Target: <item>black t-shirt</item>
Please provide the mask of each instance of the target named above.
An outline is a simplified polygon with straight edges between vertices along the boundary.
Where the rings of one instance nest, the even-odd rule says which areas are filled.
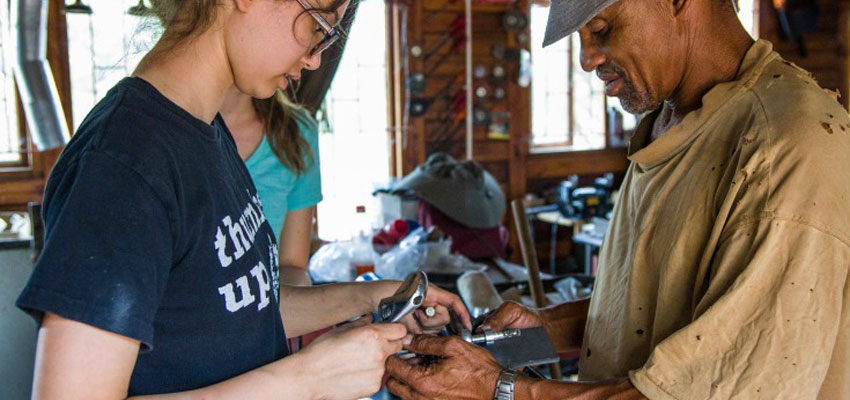
[[[266,222],[255,187],[220,116],[210,125],[193,117],[140,78],[127,78],[118,83],[90,113],[57,162],[47,185],[43,207],[46,230],[45,246],[30,280],[16,304],[39,319],[45,311],[141,341],[142,345],[130,382],[129,395],[166,393],[203,387],[230,378],[288,355],[279,307],[277,247],[270,225]]]

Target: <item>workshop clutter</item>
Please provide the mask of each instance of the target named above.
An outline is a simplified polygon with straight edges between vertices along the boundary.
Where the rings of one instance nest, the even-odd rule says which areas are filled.
[[[559,210],[564,217],[569,218],[576,218],[588,220],[594,217],[600,217],[605,218],[609,212],[613,210],[613,204],[612,193],[614,185],[614,173],[607,173],[602,176],[595,178],[592,186],[579,186],[579,180],[577,175],[573,175],[559,184],[557,205]]]
[[[444,272],[460,273],[472,269],[480,269],[481,265],[472,262],[460,255],[451,255],[452,240],[433,227],[427,229],[419,227],[405,235],[396,245],[389,246],[375,239],[382,235],[389,235],[386,231],[402,229],[392,227],[403,224],[418,225],[414,222],[397,220],[375,234],[370,242],[358,240],[334,242],[322,246],[311,258],[308,268],[313,282],[343,282],[352,281],[362,274],[373,273],[383,279],[403,279],[412,273],[423,269]],[[367,265],[374,268],[366,269]]]
[[[508,231],[501,223],[506,207],[505,196],[496,179],[479,164],[473,161],[459,162],[447,154],[440,152],[432,155],[412,172],[390,187],[376,191],[401,196],[414,196],[419,199],[418,212],[418,222],[426,229],[436,227],[452,239],[451,253],[458,253],[474,260],[494,257],[507,258]]]

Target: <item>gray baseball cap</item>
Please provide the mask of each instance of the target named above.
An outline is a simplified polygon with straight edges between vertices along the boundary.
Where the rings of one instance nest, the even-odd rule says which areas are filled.
[[[543,47],[550,45],[577,31],[591,20],[600,12],[619,0],[551,0],[550,10],[545,33]]]

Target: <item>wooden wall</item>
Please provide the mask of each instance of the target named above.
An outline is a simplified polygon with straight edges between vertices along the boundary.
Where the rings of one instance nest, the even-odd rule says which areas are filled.
[[[502,17],[505,12],[519,10],[528,13],[528,0],[521,0],[513,4],[474,4],[473,9],[473,64],[483,65],[490,69],[497,64],[505,67],[507,75],[501,85],[506,89],[507,98],[500,102],[491,99],[475,102],[490,110],[510,113],[510,133],[508,141],[488,138],[486,126],[476,126],[474,132],[473,157],[499,181],[509,201],[521,197],[530,192],[538,192],[554,186],[561,180],[572,174],[600,175],[606,172],[624,172],[627,165],[624,149],[616,149],[570,153],[533,153],[530,148],[531,130],[530,102],[531,90],[517,85],[519,63],[506,60],[496,60],[492,55],[493,45],[500,45],[512,50],[529,49],[529,45],[519,43],[516,33],[505,30],[502,25]],[[409,3],[407,33],[408,48],[417,44],[427,50],[437,43],[455,18],[463,14],[463,2],[450,0],[429,0]],[[409,118],[408,133],[403,158],[403,174],[408,173],[427,158],[434,150],[442,150],[436,141],[441,137],[441,123],[445,117],[438,112],[443,103],[435,103],[425,116]],[[449,80],[463,74],[465,70],[464,49],[450,56],[427,77],[423,97],[430,98],[439,92]],[[416,72],[430,71],[441,57],[450,51],[450,46],[446,46],[426,62],[407,53],[400,55],[408,60],[408,76]],[[446,151],[460,160],[465,159],[464,129],[456,131]],[[548,227],[538,225],[538,254],[544,258],[548,256]],[[517,263],[520,259],[514,224],[509,208],[504,222],[511,232],[511,243],[515,253],[512,258]],[[485,85],[492,92],[496,87],[491,78],[475,80],[474,86]],[[569,254],[569,240],[564,240],[559,245],[558,252],[562,257]]]
[[[820,14],[816,31],[802,36],[809,54],[805,58],[800,54],[796,43],[786,40],[781,31],[776,12],[772,5],[772,0],[760,0],[759,21],[760,37],[772,42],[776,51],[784,57],[812,73],[821,86],[833,90],[837,90],[842,94],[841,101],[847,107],[850,94],[850,84],[848,84],[848,44],[848,17],[850,10],[850,0],[812,0],[817,4]]]
[[[507,109],[512,113],[510,140],[506,142],[487,139],[484,128],[477,127],[475,131],[474,157],[499,180],[509,199],[519,198],[530,192],[539,193],[556,185],[561,180],[572,174],[597,175],[607,172],[623,173],[628,165],[623,149],[607,149],[598,151],[538,153],[530,152],[530,90],[514,84],[507,84]],[[803,58],[798,54],[796,45],[782,39],[771,0],[760,0],[759,37],[772,41],[780,54],[812,72],[824,87],[839,91],[843,94],[842,101],[847,105],[850,86],[848,82],[847,31],[850,0],[817,0],[821,14],[817,31],[804,37],[809,51],[808,57]],[[442,0],[408,2],[408,46],[419,44],[427,48],[444,33],[452,19],[463,12],[462,1]],[[500,16],[506,10],[527,10],[527,1],[521,0],[513,5],[474,5],[474,62],[489,65],[494,62],[488,51],[495,44],[515,46],[514,38],[501,27]],[[403,173],[407,173],[426,158],[438,116],[431,113],[422,118],[410,118],[406,149],[403,155]],[[433,95],[448,79],[463,72],[463,53],[450,57],[445,65],[437,69],[434,78],[427,81],[425,97]],[[548,265],[549,235],[547,226],[536,226],[538,255],[543,265]],[[559,257],[570,255],[572,251],[568,234],[564,233],[556,250]],[[463,158],[463,131],[458,131],[451,151],[456,157]],[[429,67],[415,58],[409,58],[409,72],[424,71]],[[504,221],[511,230],[513,248],[518,249],[512,220],[508,214]],[[506,63],[509,72],[507,82],[515,82],[516,65]],[[493,105],[498,109],[503,105]]]

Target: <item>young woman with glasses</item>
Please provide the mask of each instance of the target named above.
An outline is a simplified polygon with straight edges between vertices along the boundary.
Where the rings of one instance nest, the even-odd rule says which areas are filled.
[[[295,95],[300,76],[288,76],[287,90],[277,90],[273,96],[267,99],[257,99],[243,93],[234,87],[228,91],[219,111],[233,137],[240,156],[245,163],[263,205],[263,211],[276,236],[279,248],[279,261],[280,281],[281,285],[310,286],[312,282],[307,271],[311,242],[313,222],[317,204],[322,200],[318,124],[309,112],[291,100]],[[336,28],[319,12],[311,13],[317,24],[317,35],[324,35],[311,52],[320,55],[340,38],[341,31]],[[288,342],[293,353],[305,345],[316,335],[310,335],[302,342],[301,338],[290,338]],[[313,10],[306,0],[298,0],[305,10]]]
[[[254,98],[268,98],[307,68],[318,68],[320,51],[333,41],[333,26],[346,9],[348,0],[153,0],[153,5],[167,23],[162,37],[130,77],[120,81],[88,115],[53,170],[45,191],[43,211],[46,227],[45,246],[31,278],[16,304],[39,320],[33,399],[116,399],[140,396],[151,398],[346,399],[368,396],[379,388],[386,358],[401,349],[404,335],[448,321],[447,307],[456,311],[468,327],[470,321],[458,297],[431,286],[425,304],[437,305],[442,313],[430,323],[409,318],[402,324],[371,325],[361,322],[322,337],[300,352],[290,356],[284,340],[373,311],[380,299],[396,291],[399,282],[329,285],[318,287],[281,287],[274,234],[262,210],[261,202],[232,137],[218,113],[226,93],[233,87]]]
[[[288,91],[277,90],[271,98],[257,99],[243,93],[236,87],[231,88],[226,95],[219,112],[234,138],[239,155],[245,162],[263,205],[264,213],[278,239],[280,279],[281,284],[303,286],[312,284],[307,272],[313,218],[316,204],[322,200],[318,138],[318,124],[308,111],[293,102],[295,90],[292,85],[298,83],[300,74],[288,75]],[[317,44],[310,52],[318,56],[337,41],[341,34],[321,13],[313,11],[307,0],[296,0],[315,19]],[[308,69],[316,69],[316,65],[304,65]],[[318,61],[319,57],[311,57],[309,62]],[[332,13],[330,18],[337,19]]]

